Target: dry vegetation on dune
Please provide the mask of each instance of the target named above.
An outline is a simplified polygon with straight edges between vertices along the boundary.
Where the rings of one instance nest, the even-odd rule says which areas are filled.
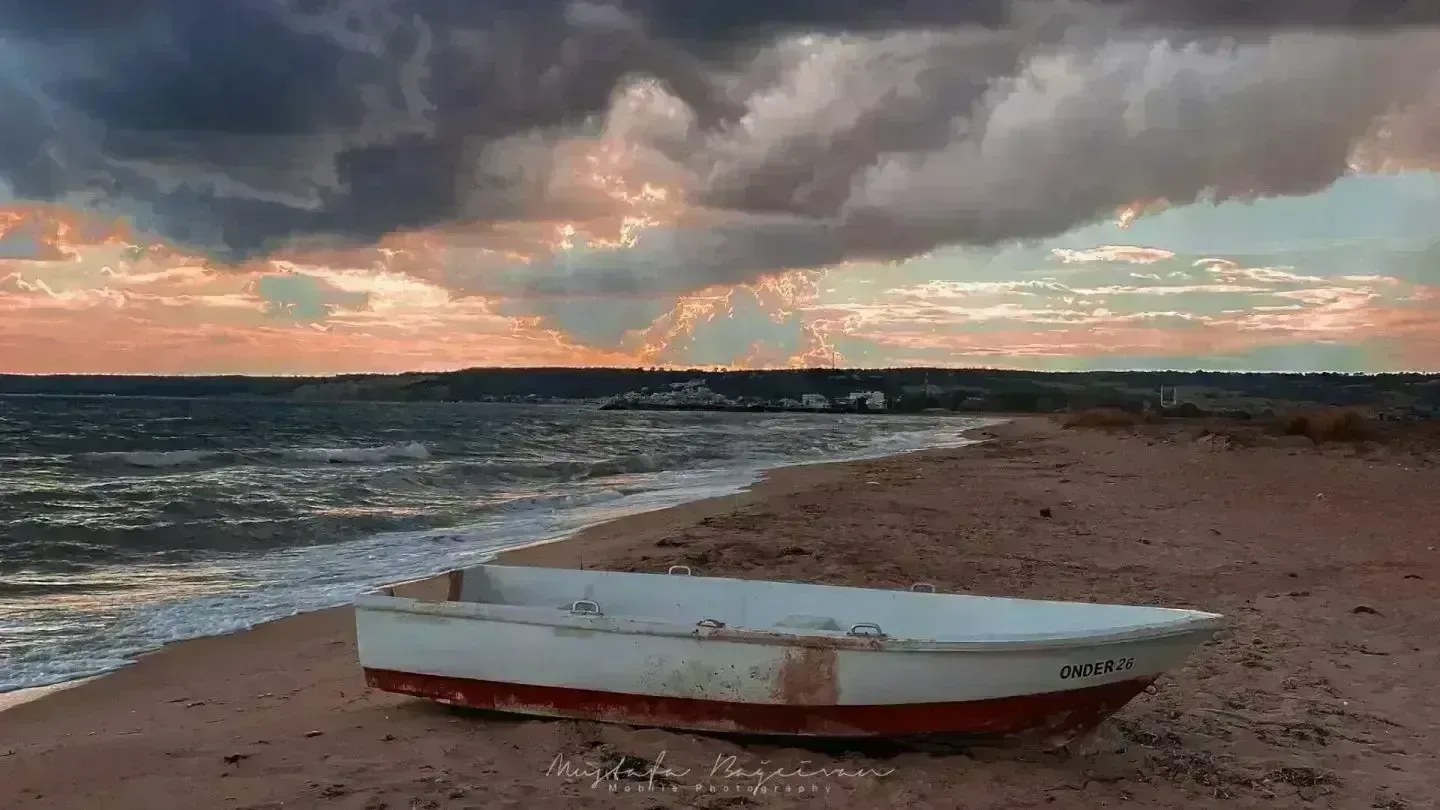
[[[1295,411],[1262,420],[1210,415],[1192,417],[1139,414],[1116,408],[1097,408],[1056,415],[1062,427],[1073,429],[1094,429],[1151,434],[1156,438],[1174,438],[1178,431],[1187,431],[1192,439],[1221,444],[1226,448],[1268,446],[1295,448],[1329,445],[1374,449],[1382,447],[1393,451],[1427,454],[1440,451],[1440,420],[1399,422],[1378,420],[1355,408],[1324,407]]]
[[[1059,421],[1065,428],[1128,428],[1137,426],[1144,421],[1141,415],[1117,408],[1093,408],[1059,415]]]
[[[1284,435],[1305,436],[1317,444],[1338,441],[1363,441],[1376,439],[1379,435],[1376,422],[1355,409],[1329,408],[1296,413],[1282,418],[1275,424]]]

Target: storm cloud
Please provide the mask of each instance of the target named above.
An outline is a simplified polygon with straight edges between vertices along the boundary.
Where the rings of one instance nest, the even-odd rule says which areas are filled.
[[[544,0],[141,0],[120,6],[98,0],[8,3],[0,18],[0,184],[12,197],[61,202],[129,216],[177,243],[233,261],[295,244],[364,244],[393,231],[464,223],[473,230],[533,219],[564,220],[613,215],[618,201],[592,187],[568,182],[565,147],[578,141],[607,145],[638,176],[653,177],[685,205],[680,219],[643,232],[632,250],[540,257],[521,270],[456,279],[457,288],[508,295],[676,292],[852,259],[896,260],[948,245],[989,245],[1056,235],[1139,200],[1312,193],[1329,185],[1361,158],[1377,165],[1424,162],[1435,144],[1440,46],[1434,3],[1386,1],[1056,0],[788,0],[784,1]]]

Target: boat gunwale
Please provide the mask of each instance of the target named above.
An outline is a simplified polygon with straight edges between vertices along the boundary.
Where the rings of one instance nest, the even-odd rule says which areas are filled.
[[[387,595],[383,589],[358,596],[353,603],[357,614],[362,610],[392,612],[411,616],[552,627],[592,632],[779,646],[885,652],[1009,652],[1088,648],[1130,642],[1152,641],[1219,630],[1226,624],[1224,615],[1168,608],[1188,615],[1171,622],[1131,626],[1117,632],[1058,635],[1037,635],[990,639],[929,639],[887,635],[849,635],[841,631],[782,632],[769,628],[685,625],[672,620],[623,615],[571,614],[559,608],[474,602],[428,600]]]

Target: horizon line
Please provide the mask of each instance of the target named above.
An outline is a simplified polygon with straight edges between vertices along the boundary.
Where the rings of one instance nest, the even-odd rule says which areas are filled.
[[[569,372],[574,373],[625,372],[651,374],[679,373],[690,374],[774,374],[816,372],[900,372],[905,371],[966,372],[1049,375],[1054,376],[1092,374],[1206,374],[1296,376],[1327,375],[1355,377],[1419,376],[1440,376],[1440,371],[1413,370],[1393,371],[1280,370],[1192,369],[1113,369],[1045,370],[1007,367],[970,366],[904,366],[848,367],[814,366],[810,367],[754,369],[714,367],[604,366],[471,366],[440,371],[379,371],[333,372],[314,374],[294,373],[222,372],[207,373],[75,372],[36,373],[0,371],[0,378],[50,379],[69,378],[218,379],[226,378],[304,380],[328,380],[362,377],[370,378],[451,375],[472,372]]]

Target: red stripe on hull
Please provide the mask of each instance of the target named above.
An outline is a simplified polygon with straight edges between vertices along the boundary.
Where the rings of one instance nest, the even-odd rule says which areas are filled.
[[[1060,692],[961,702],[878,705],[786,705],[743,703],[605,692],[569,688],[503,683],[365,668],[365,679],[371,687],[470,708],[520,714],[724,733],[837,737],[895,737],[937,734],[982,737],[1009,737],[1034,739],[1049,745],[1062,745],[1088,732],[1147,687],[1154,678],[1143,678]]]

